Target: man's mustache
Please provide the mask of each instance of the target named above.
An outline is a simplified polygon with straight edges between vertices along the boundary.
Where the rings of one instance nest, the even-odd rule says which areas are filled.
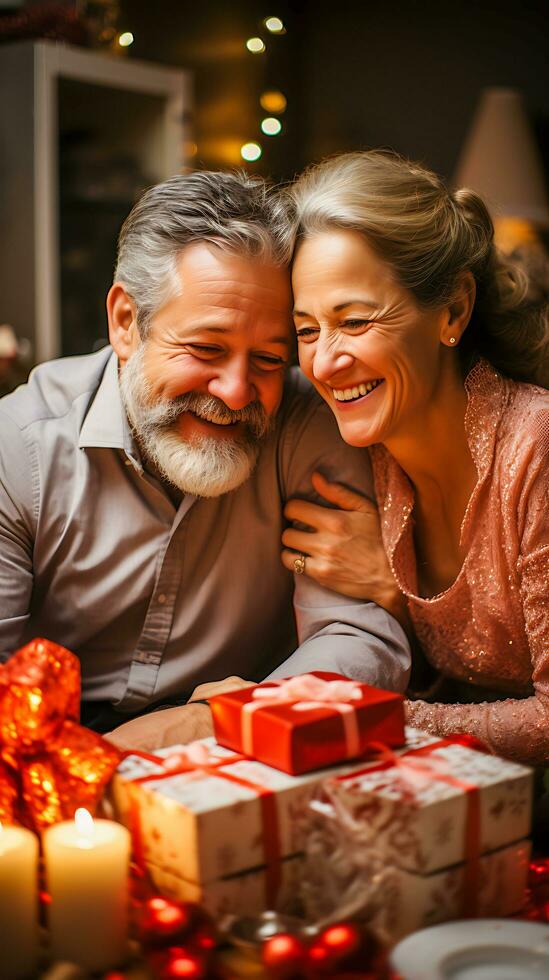
[[[232,424],[240,422],[246,425],[251,433],[256,438],[262,438],[269,430],[271,422],[263,406],[259,401],[255,401],[239,410],[232,410],[219,398],[194,392],[189,392],[171,400],[157,403],[147,407],[147,419],[143,420],[146,428],[151,432],[158,429],[172,425],[185,413],[190,412],[209,421],[221,424]]]

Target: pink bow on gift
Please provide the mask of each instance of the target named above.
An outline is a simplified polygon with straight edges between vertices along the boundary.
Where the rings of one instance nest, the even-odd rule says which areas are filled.
[[[224,773],[219,773],[220,769],[244,758],[243,756],[234,755],[224,758],[215,755],[203,742],[194,741],[179,750],[171,753],[165,757],[149,757],[162,766],[164,771],[162,774],[151,774],[146,777],[137,778],[136,782],[146,782],[169,776],[181,776],[182,781],[191,781],[202,778],[206,775],[220,775],[224,777]]]
[[[432,784],[436,777],[443,777],[449,774],[448,764],[442,759],[433,756],[428,758],[409,757],[394,755],[391,763],[397,770],[398,778],[404,786],[413,792],[419,791],[428,785]]]
[[[124,758],[136,756],[161,767],[161,772],[150,773],[132,778],[130,781],[137,784],[152,782],[175,776],[182,776],[184,781],[190,781],[212,774],[226,776],[220,770],[224,767],[238,761],[244,760],[244,756],[234,754],[230,756],[221,758],[213,753],[203,742],[195,741],[164,757],[154,755],[137,750],[129,750],[124,753]]]
[[[242,739],[243,751],[248,755],[253,755],[253,716],[256,711],[270,706],[288,705],[293,710],[303,712],[326,707],[341,714],[345,733],[347,752],[349,759],[361,753],[360,734],[356,714],[350,702],[362,699],[363,695],[360,685],[348,680],[336,680],[328,681],[311,674],[305,674],[286,679],[279,682],[274,681],[271,686],[258,686],[253,692],[251,701],[242,706]]]
[[[468,785],[452,776],[450,767],[445,759],[430,754],[412,755],[403,754],[399,755],[386,745],[373,741],[369,747],[379,753],[379,758],[383,764],[382,769],[387,768],[396,770],[396,776],[402,786],[414,794],[433,782],[442,781],[454,786],[459,785],[464,789]],[[426,752],[432,750],[432,746],[426,746]]]
[[[273,686],[259,686],[253,691],[252,698],[268,700],[274,703],[291,702],[301,702],[292,706],[297,710],[304,710],[313,706],[306,702],[324,702],[330,704],[337,702],[347,702],[362,699],[361,686],[350,680],[337,680],[327,681],[312,674],[305,674],[286,679],[279,682],[272,682]]]
[[[198,741],[190,743],[180,750],[169,755],[163,758],[162,763],[165,769],[172,770],[187,767],[194,769],[201,767],[209,767],[220,762],[219,757],[215,756],[205,744]]]

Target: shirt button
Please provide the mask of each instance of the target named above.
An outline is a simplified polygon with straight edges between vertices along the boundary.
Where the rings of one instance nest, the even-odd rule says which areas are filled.
[[[167,598],[165,594],[162,593],[158,595],[158,600],[157,600],[160,605],[162,605],[166,603]]]
[[[125,465],[127,466],[131,466],[132,464],[131,460],[127,459],[125,461]]]

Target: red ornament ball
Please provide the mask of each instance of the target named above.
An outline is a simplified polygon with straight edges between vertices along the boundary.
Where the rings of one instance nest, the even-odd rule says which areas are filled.
[[[308,950],[308,962],[312,973],[333,975],[335,970],[338,976],[344,971],[360,971],[360,977],[384,977],[386,955],[373,934],[366,928],[360,928],[352,922],[341,922],[333,924],[322,931]]]
[[[529,866],[529,883],[532,888],[549,887],[549,860],[545,859],[532,860]]]
[[[139,938],[145,944],[160,944],[168,942],[187,932],[191,925],[193,907],[158,896],[155,896],[144,901],[141,911],[139,925]]]
[[[207,953],[212,951],[216,945],[216,931],[208,915],[196,904],[177,901],[155,895],[138,902],[136,923],[139,939],[144,947],[158,948],[164,946],[184,945],[197,951]]]
[[[159,980],[203,980],[207,972],[205,961],[201,955],[183,947],[174,946],[158,952],[149,957],[148,961],[154,975]]]
[[[288,978],[299,972],[305,961],[306,951],[304,944],[299,938],[288,933],[280,933],[264,941],[262,949],[262,962],[272,976],[279,978]]]
[[[362,941],[361,933],[357,926],[352,923],[343,923],[331,925],[322,932],[319,937],[319,942],[331,952],[338,957],[344,957],[352,955],[359,949]]]
[[[308,963],[312,970],[313,974],[320,973],[328,973],[332,971],[336,963],[337,959],[329,948],[319,941],[315,941],[309,948],[307,954]]]

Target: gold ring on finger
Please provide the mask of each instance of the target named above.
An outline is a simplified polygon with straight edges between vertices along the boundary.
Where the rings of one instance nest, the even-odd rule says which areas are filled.
[[[295,558],[294,562],[294,566],[295,574],[302,575],[305,571],[306,556],[304,554],[300,554]]]

